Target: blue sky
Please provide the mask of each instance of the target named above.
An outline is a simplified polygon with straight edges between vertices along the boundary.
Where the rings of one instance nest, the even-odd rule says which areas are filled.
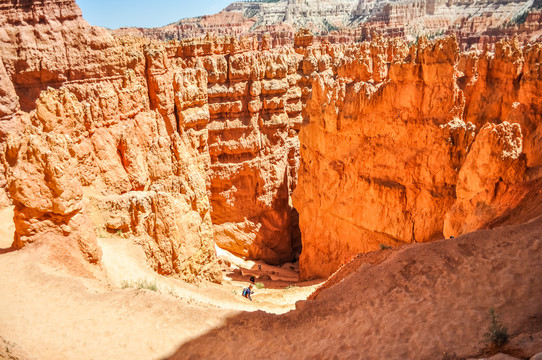
[[[144,0],[76,0],[76,2],[82,10],[83,16],[90,24],[109,28],[113,29],[121,27],[133,26],[140,27],[159,27],[174,22],[183,18],[214,14],[220,11],[235,0]]]

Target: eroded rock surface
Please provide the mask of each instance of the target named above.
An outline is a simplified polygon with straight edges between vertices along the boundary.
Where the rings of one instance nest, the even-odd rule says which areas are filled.
[[[36,127],[30,127],[29,131],[22,134],[12,134],[7,141],[8,182],[9,190],[15,206],[14,217],[16,231],[13,246],[21,249],[26,243],[40,240],[70,242],[77,245],[87,260],[94,263],[100,261],[101,251],[96,244],[94,229],[87,216],[83,202],[83,187],[78,178],[74,175],[77,171],[77,160],[73,151],[74,143],[70,136],[53,130],[40,132]]]
[[[53,228],[61,228],[64,235],[88,233],[88,246],[95,247],[93,228],[60,226],[71,219],[92,219],[100,236],[110,232],[136,236],[144,248],[152,265],[160,274],[179,274],[189,281],[202,276],[218,281],[220,274],[215,266],[214,243],[242,256],[278,263],[293,260],[299,247],[297,220],[289,199],[295,185],[299,161],[297,136],[310,81],[301,70],[303,56],[291,49],[272,50],[269,37],[260,43],[254,38],[213,37],[168,43],[125,37],[115,37],[105,30],[88,26],[74,1],[41,1],[0,7],[3,15],[0,70],[5,96],[0,105],[2,119],[3,153],[2,183],[9,192],[0,199],[4,203],[16,203],[17,246],[21,246]],[[55,222],[45,221],[48,215],[55,216]],[[98,262],[99,251],[91,256]]]
[[[533,119],[539,116],[539,100],[524,95],[528,89],[534,89],[541,80],[538,68],[523,65],[535,62],[540,50],[540,45],[519,49],[514,41],[500,43],[494,56],[484,53],[461,54],[453,38],[429,43],[423,41],[407,50],[404,44],[386,41],[360,45],[356,57],[335,57],[338,77],[324,73],[313,78],[313,95],[307,106],[309,121],[300,132],[301,156],[299,180],[294,197],[294,206],[299,210],[303,244],[303,251],[300,261],[302,277],[328,276],[355,253],[375,250],[384,245],[429,241],[444,236],[457,235],[484,227],[489,222],[515,206],[525,196],[528,167],[537,168],[540,164],[540,122]]]
[[[177,275],[190,281],[198,277],[220,282],[221,275],[216,266],[207,179],[210,161],[206,149],[206,130],[197,135],[183,124],[172,126],[167,113],[162,114],[153,101],[147,79],[153,68],[153,49],[147,41],[115,38],[104,30],[91,27],[81,18],[79,9],[73,1],[28,2],[2,8],[3,27],[2,58],[4,67],[19,98],[18,106],[5,106],[8,121],[16,126],[6,127],[6,175],[10,195],[15,207],[16,233],[15,246],[22,247],[25,243],[58,235],[56,241],[76,241],[89,260],[96,262],[100,260],[100,251],[96,246],[95,233],[122,231],[135,235],[144,248],[151,264],[160,273]],[[131,219],[126,225],[113,216],[120,209]],[[127,207],[125,198],[139,198],[135,205]],[[174,103],[174,93],[166,100]],[[174,77],[168,82],[173,87]],[[25,112],[16,113],[19,107]]]
[[[540,38],[542,26],[542,14],[540,1],[512,0],[491,1],[451,0],[447,1],[435,0],[301,0],[280,1],[235,1],[218,13],[194,18],[182,19],[177,22],[158,28],[122,28],[112,31],[118,34],[127,34],[163,40],[179,39],[203,36],[207,33],[214,33],[223,36],[231,35],[236,36],[257,35],[260,39],[267,33],[272,33],[271,42],[274,46],[292,44],[294,34],[301,29],[307,29],[316,34],[318,41],[336,43],[367,41],[372,40],[375,33],[405,39],[414,43],[420,36],[437,37],[445,35],[455,35],[462,50],[474,47],[481,49],[485,46],[492,46],[501,39],[517,36],[523,44]]]
[[[87,25],[73,0],[23,1],[1,5],[0,50],[0,132],[1,144],[0,204],[15,203],[16,247],[48,235],[76,244],[89,261],[99,262],[100,252],[93,238],[111,233],[133,236],[144,248],[152,266],[161,274],[176,274],[189,281],[204,278],[220,281],[215,261],[214,243],[241,256],[278,263],[296,259],[300,250],[298,215],[303,239],[301,277],[327,276],[353,255],[388,245],[427,241],[484,227],[521,201],[539,175],[538,167],[542,165],[540,113],[540,45],[521,46],[515,41],[497,42],[494,52],[462,52],[452,37],[431,42],[421,37],[416,45],[377,37],[370,43],[340,44],[318,43],[309,31],[300,31],[284,48],[275,37],[207,37],[188,40],[163,42],[140,38],[114,36],[105,30]],[[293,204],[290,196],[297,186]]]

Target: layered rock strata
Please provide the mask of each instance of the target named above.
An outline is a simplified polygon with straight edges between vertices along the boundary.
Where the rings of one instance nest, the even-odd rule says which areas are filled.
[[[498,43],[496,53],[460,53],[453,38],[429,43],[423,41],[409,48],[402,42],[377,41],[359,46],[355,56],[335,55],[336,73],[314,75],[312,97],[307,105],[308,123],[300,132],[301,160],[298,183],[294,196],[294,206],[299,210],[303,247],[300,263],[302,277],[327,276],[353,255],[377,249],[382,246],[425,241],[465,233],[482,227],[518,204],[528,189],[532,171],[541,165],[540,106],[537,89],[542,79],[539,69],[540,44],[520,49],[514,41]]]
[[[73,1],[26,2],[2,8],[2,60],[18,104],[3,107],[7,183],[12,201],[15,205],[16,248],[34,240],[70,242],[75,239],[90,261],[98,262],[101,255],[95,241],[95,228],[102,237],[109,232],[123,232],[136,235],[156,271],[162,274],[176,274],[189,281],[198,277],[220,282],[221,275],[216,266],[209,198],[207,194],[209,158],[206,152],[206,134],[195,134],[182,124],[178,125],[152,103],[148,74],[152,69],[152,50],[147,41],[114,38],[106,30],[90,27],[82,18],[78,8]],[[171,103],[178,96],[171,92]],[[169,83],[173,88],[174,78]]]
[[[429,43],[423,38],[415,45],[377,38],[372,43],[344,44],[313,44],[313,34],[301,30],[293,41],[294,46],[274,48],[272,37],[203,38],[167,43],[132,37],[116,37],[102,29],[88,26],[73,0],[24,1],[1,5],[0,103],[1,167],[0,172],[1,204],[15,204],[16,248],[34,241],[68,241],[90,261],[98,263],[101,255],[94,236],[129,235],[142,245],[152,266],[161,274],[175,274],[191,282],[201,277],[219,282],[214,243],[241,256],[278,263],[295,259],[300,249],[297,210],[303,237],[301,277],[327,276],[353,255],[381,247],[456,235],[483,227],[519,203],[539,176],[537,170],[542,164],[540,114],[540,45],[521,48],[515,41],[497,43],[494,54],[486,52],[462,53],[452,38]],[[290,196],[297,186],[293,206]]]
[[[100,253],[95,241],[94,226],[101,237],[111,233],[133,235],[142,244],[153,267],[161,274],[177,274],[189,281],[201,276],[218,282],[220,275],[215,266],[214,243],[241,255],[274,263],[293,260],[300,241],[295,235],[298,221],[288,200],[296,182],[298,150],[297,134],[310,81],[301,70],[302,56],[293,50],[269,50],[272,40],[265,36],[260,44],[255,38],[206,38],[168,44],[141,39],[115,37],[103,29],[91,27],[81,18],[80,11],[73,1],[50,1],[41,2],[28,1],[2,6],[1,68],[4,96],[0,105],[2,121],[2,172],[3,204],[15,203],[16,246],[21,247],[48,234],[58,234],[58,241],[69,241],[73,237],[91,261],[99,261]]]
[[[210,78],[208,91],[210,119],[209,127],[209,153],[211,157],[211,199],[216,242],[220,246],[242,255],[275,263],[293,260],[291,229],[294,225],[289,197],[295,185],[298,162],[298,146],[297,132],[302,121],[301,113],[303,109],[302,97],[303,77],[298,72],[302,58],[290,49],[288,51],[231,55],[228,60],[229,76]],[[218,57],[217,63],[226,62]],[[211,74],[216,69],[210,68]]]
[[[305,0],[301,1],[293,0],[283,0],[279,1],[240,1],[231,3],[222,11],[216,14],[184,19],[160,28],[147,29],[141,28],[122,28],[114,31],[119,34],[142,35],[150,38],[166,40],[203,36],[207,33],[212,33],[223,36],[228,35],[238,36],[245,35],[257,35],[261,36],[265,33],[272,33],[275,45],[291,44],[293,36],[298,29],[305,28],[319,34],[347,27],[351,21],[357,0]]]
[[[260,44],[251,38],[238,40],[207,37],[200,41],[152,49],[148,68],[151,103],[174,127],[176,122],[189,129],[198,148],[210,161],[209,182],[214,238],[218,245],[240,255],[275,263],[292,260],[294,256],[291,233],[296,226],[289,200],[295,181],[298,155],[297,132],[302,121],[302,89],[310,81],[299,72],[302,57],[292,50],[256,52]],[[168,93],[175,93],[175,101],[170,97]],[[179,71],[179,64],[186,68]]]
[[[412,42],[421,36],[436,37],[444,34],[456,36],[462,50],[474,47],[481,49],[486,45],[491,45],[504,38],[518,36],[522,42],[534,41],[540,37],[542,26],[539,1],[469,1],[407,0],[394,1],[352,0],[331,1],[323,0],[308,0],[298,1],[282,0],[278,1],[242,1],[234,2],[217,14],[187,19],[159,28],[146,29],[142,28],[123,28],[113,31],[118,34],[127,34],[163,40],[179,39],[202,36],[208,33],[237,36],[248,35],[256,35],[260,38],[266,33],[272,33],[274,46],[291,44],[294,33],[303,28],[308,29],[317,35],[317,40],[335,43],[370,41],[374,32],[393,37],[400,37]]]

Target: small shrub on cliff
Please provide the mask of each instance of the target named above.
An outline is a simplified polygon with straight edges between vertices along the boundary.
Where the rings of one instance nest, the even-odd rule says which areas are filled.
[[[259,10],[255,8],[247,8],[244,13],[244,17],[247,18],[251,18],[259,14]]]
[[[486,342],[490,348],[496,349],[506,344],[509,340],[509,335],[507,330],[499,319],[493,308],[492,307],[489,311],[490,324],[488,328],[488,332],[484,334]]]
[[[328,33],[329,32],[335,31],[340,29],[336,26],[328,22],[328,20],[324,18],[323,21],[323,25]]]
[[[516,14],[510,21],[510,24],[515,24],[519,25],[525,23],[526,20],[529,12],[527,11],[525,11],[520,14]]]
[[[381,250],[391,249],[392,247],[385,244],[380,243],[379,245]]]
[[[169,287],[167,290],[168,294],[174,297],[179,297],[176,292],[173,288]]]

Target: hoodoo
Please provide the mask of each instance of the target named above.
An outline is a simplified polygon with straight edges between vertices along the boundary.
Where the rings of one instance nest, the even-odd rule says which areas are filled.
[[[457,235],[484,227],[517,204],[529,190],[541,160],[539,44],[522,48],[515,40],[496,43],[495,52],[461,52],[454,37],[429,42],[422,38],[416,45],[380,37],[369,43],[316,44],[308,31],[299,31],[293,47],[269,48],[269,39],[208,37],[169,43],[115,36],[85,23],[76,4],[69,1],[46,1],[2,7],[5,34],[19,34],[3,37],[2,67],[5,96],[3,109],[4,203],[15,203],[16,247],[46,236],[73,237],[87,259],[98,262],[100,255],[94,239],[94,230],[129,233],[139,238],[153,267],[161,274],[180,274],[188,280],[203,274],[217,280],[213,243],[238,255],[277,264],[297,258],[300,245],[297,217],[299,211],[303,250],[300,260],[302,278],[328,276],[356,253],[377,250],[380,246],[419,242]]]

